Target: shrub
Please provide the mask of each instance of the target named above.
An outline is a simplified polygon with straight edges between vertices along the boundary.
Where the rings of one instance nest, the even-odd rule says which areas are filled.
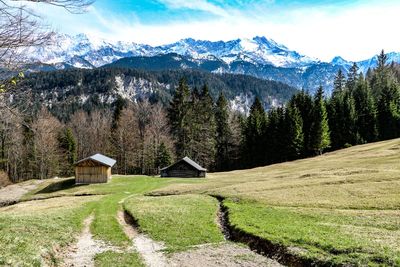
[[[11,184],[11,181],[10,181],[7,173],[3,171],[0,171],[0,188],[8,185]]]

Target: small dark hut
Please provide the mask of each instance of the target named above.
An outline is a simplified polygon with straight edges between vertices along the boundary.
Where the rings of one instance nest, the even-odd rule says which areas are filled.
[[[206,172],[207,170],[189,158],[185,157],[171,165],[160,170],[161,172],[161,177],[180,177],[185,178],[200,177],[204,177],[206,176]]]
[[[96,154],[86,158],[79,161],[75,163],[75,171],[76,183],[79,184],[104,183],[107,183],[111,176],[111,170],[112,166],[117,162],[113,159],[100,154]]]

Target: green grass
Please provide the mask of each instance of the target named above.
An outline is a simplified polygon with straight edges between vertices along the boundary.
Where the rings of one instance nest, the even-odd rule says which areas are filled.
[[[124,204],[124,208],[137,219],[141,230],[148,234],[155,240],[165,242],[168,251],[174,251],[185,250],[192,246],[208,243],[223,242],[223,236],[217,225],[216,220],[218,207],[218,203],[213,197],[198,195],[181,195],[179,196],[149,197],[136,197],[128,199]]]
[[[145,266],[142,262],[140,258],[137,253],[120,253],[108,251],[100,254],[95,255],[95,266],[100,267],[118,266],[119,267],[143,267]]]
[[[307,208],[270,207],[252,202],[225,200],[225,205],[230,209],[230,220],[232,224],[247,232],[262,237],[275,243],[291,247],[302,248],[301,255],[307,258],[312,258],[335,263],[349,263],[357,265],[377,265],[381,264],[395,266],[400,265],[400,236],[399,211],[378,212],[374,210],[365,211],[355,210],[339,210]]]
[[[354,147],[313,158],[246,170],[209,174],[206,179],[165,179],[135,176],[116,176],[107,184],[76,186],[69,179],[53,179],[45,182],[36,190],[27,194],[24,199],[57,197],[37,205],[38,201],[21,203],[17,205],[0,209],[0,243],[5,245],[0,246],[0,265],[40,266],[44,258],[56,261],[53,248],[63,246],[74,241],[74,237],[81,229],[83,219],[93,211],[96,217],[91,227],[94,237],[125,248],[130,244],[116,219],[116,213],[122,206],[138,219],[141,229],[156,240],[164,242],[169,252],[185,250],[195,245],[220,242],[224,240],[216,224],[217,201],[207,195],[220,195],[226,197],[225,203],[229,208],[231,221],[238,228],[276,243],[290,247],[305,258],[328,260],[332,263],[362,265],[400,265],[400,139]],[[134,252],[126,254],[104,253],[96,257],[96,265],[106,266],[114,262],[123,266],[126,262],[140,260]],[[180,194],[173,196],[156,197],[142,196],[150,192],[155,195]],[[80,194],[102,194],[94,197],[72,197]]]
[[[35,190],[24,195],[25,202],[9,207],[0,208],[0,256],[0,265],[42,266],[44,257],[47,261],[59,261],[55,254],[55,249],[59,249],[73,242],[82,229],[82,221],[91,213],[95,213],[95,218],[91,226],[91,231],[96,239],[100,239],[117,246],[126,247],[130,245],[129,238],[125,235],[116,218],[117,212],[121,207],[123,199],[136,194],[142,194],[171,182],[180,182],[180,180],[168,179],[161,179],[139,176],[116,176],[107,184],[102,184],[78,186],[74,186],[70,179],[52,179],[44,182]],[[99,265],[108,263],[108,253],[97,259]],[[127,254],[127,256],[115,255],[109,258],[118,256],[122,262],[126,256],[126,261],[134,256]],[[98,196],[91,196],[77,197],[76,194],[101,194]],[[29,199],[43,198],[43,200],[29,201]]]
[[[54,250],[62,247],[73,241],[75,235],[79,233],[82,226],[82,221],[92,212],[95,201],[99,197],[76,197],[74,198],[60,198],[56,200],[44,200],[33,203],[23,203],[0,209],[0,265],[19,266],[40,266],[44,265],[44,258],[48,262],[56,261],[54,254]]]
[[[293,247],[306,258],[323,259],[336,263],[352,263],[358,265],[400,265],[400,139],[358,146],[323,155],[323,156],[246,170],[210,174],[198,184],[183,184],[169,185],[154,191],[153,194],[214,194],[228,197],[227,204],[230,209],[230,216],[236,227],[274,242]]]

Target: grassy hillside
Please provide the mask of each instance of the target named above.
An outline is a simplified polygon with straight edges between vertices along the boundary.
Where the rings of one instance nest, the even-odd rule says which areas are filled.
[[[156,194],[186,193],[191,192],[215,194],[220,194],[227,197],[237,197],[254,200],[260,203],[277,206],[306,207],[356,209],[381,209],[394,210],[400,208],[400,139],[358,146],[326,154],[318,157],[301,160],[246,170],[208,174],[203,183],[194,185],[186,184],[172,185],[155,191]]]
[[[318,157],[253,169],[211,174],[200,184],[193,185],[189,184],[171,185],[152,192],[157,195],[170,194],[195,193],[220,195],[228,198],[225,202],[230,211],[231,222],[237,227],[249,233],[262,237],[275,243],[295,248],[296,253],[306,258],[317,259],[334,263],[348,263],[356,265],[400,265],[400,139],[359,146],[331,153]]]
[[[286,247],[292,253],[304,259],[310,259],[314,262],[338,265],[363,266],[400,266],[400,139],[388,141],[354,147],[313,158],[248,170],[209,174],[206,179],[172,179],[145,177],[115,176],[109,184],[76,186],[71,179],[55,179],[44,182],[35,190],[25,195],[24,200],[46,198],[50,199],[24,202],[12,206],[0,208],[0,240],[3,245],[0,249],[0,265],[38,266],[48,262],[61,263],[62,259],[57,250],[73,243],[82,228],[82,221],[90,214],[94,215],[91,231],[94,237],[125,250],[130,243],[116,217],[118,210],[124,209],[136,219],[139,229],[155,240],[165,244],[165,251],[173,254],[179,251],[191,251],[200,245],[209,244],[216,246],[224,242],[222,233],[217,224],[218,201],[208,195],[218,195],[225,198],[223,203],[229,211],[230,224],[244,232],[268,240],[273,244]],[[129,253],[108,252],[96,255],[96,266],[107,266],[111,261],[123,266],[134,259],[140,264],[141,258],[134,251]],[[92,194],[97,196],[78,196]]]

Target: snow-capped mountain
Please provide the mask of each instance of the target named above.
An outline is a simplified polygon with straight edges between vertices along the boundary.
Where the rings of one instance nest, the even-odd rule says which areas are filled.
[[[203,59],[209,58],[209,56],[214,56],[222,60],[228,64],[236,60],[241,60],[259,64],[267,64],[279,67],[300,67],[310,65],[308,64],[318,62],[318,60],[305,56],[301,55],[295,51],[292,51],[283,45],[277,43],[273,40],[258,36],[251,39],[238,39],[226,42],[220,41],[215,42],[209,41],[205,41],[190,39],[184,39],[170,45],[160,46],[156,48],[159,53],[175,53],[192,57],[192,58]]]
[[[255,37],[251,39],[239,39],[228,41],[213,41],[197,40],[189,38],[168,45],[154,46],[129,42],[115,42],[89,37],[83,34],[74,36],[58,35],[54,41],[54,45],[43,48],[32,48],[27,51],[29,63],[36,62],[42,64],[50,64],[56,69],[73,67],[80,68],[94,68],[99,67],[123,60],[123,67],[151,69],[160,70],[160,69],[177,68],[185,69],[196,68],[216,73],[235,73],[249,75],[269,80],[277,80],[299,88],[304,88],[313,92],[321,83],[329,94],[333,79],[339,69],[347,72],[354,63],[337,56],[330,62],[324,62],[301,54],[265,37]],[[370,59],[357,62],[360,69],[363,73],[377,65],[376,55]],[[388,61],[400,62],[400,53],[393,52],[388,54]]]
[[[100,66],[111,63],[121,58],[139,56],[153,56],[162,54],[175,53],[188,56],[200,60],[207,59],[211,56],[222,60],[228,64],[236,60],[242,60],[258,64],[267,64],[279,67],[302,67],[319,62],[317,59],[311,58],[300,54],[295,51],[289,50],[286,46],[279,44],[272,40],[264,37],[255,37],[251,39],[239,39],[225,42],[221,41],[214,42],[210,41],[195,40],[190,38],[181,40],[175,43],[171,44],[153,47],[148,45],[139,44],[131,42],[114,42],[92,38],[82,34],[71,36],[63,34],[56,37],[52,46],[43,48],[33,48],[28,51],[30,61],[37,61],[48,64],[67,63],[75,67],[82,68],[100,67]]]
[[[89,39],[89,37],[84,34],[80,34],[75,36],[71,36],[64,34],[54,37],[53,45],[44,47],[32,48],[28,49],[27,54],[29,55],[28,60],[32,62],[38,62],[50,64],[66,63],[74,67],[81,68],[89,68],[98,67],[115,61],[121,58],[125,57],[153,55],[154,49],[153,47],[146,45],[140,45],[135,43],[123,42],[111,42],[104,40]]]

